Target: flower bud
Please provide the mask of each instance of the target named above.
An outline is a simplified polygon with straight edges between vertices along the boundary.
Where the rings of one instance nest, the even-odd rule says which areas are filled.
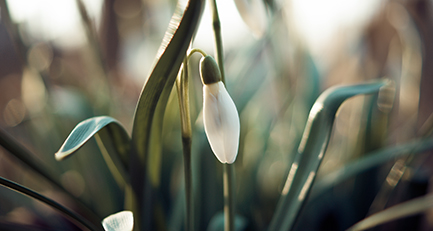
[[[199,69],[201,78],[204,85],[209,84],[215,83],[221,81],[221,75],[220,70],[216,62],[212,56],[204,56],[200,61],[200,65]]]
[[[133,229],[134,222],[133,213],[130,211],[122,211],[111,215],[107,217],[102,221],[102,225],[103,225],[105,231],[132,231]]]
[[[222,82],[218,81],[219,82],[208,84],[204,84],[203,89],[203,116],[205,131],[212,150],[218,160],[222,163],[232,164],[235,160],[237,156],[239,143],[240,127],[239,116],[235,105]]]

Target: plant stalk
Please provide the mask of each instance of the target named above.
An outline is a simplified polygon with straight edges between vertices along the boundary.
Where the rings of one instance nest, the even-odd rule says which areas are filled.
[[[188,59],[186,56],[183,63],[183,68],[178,79],[176,81],[179,102],[181,121],[181,126],[182,140],[184,163],[185,194],[186,206],[186,215],[185,230],[190,231],[194,231],[194,222],[193,199],[192,201],[193,195],[192,172],[191,159],[192,130],[191,125],[190,114],[189,101],[188,64]]]
[[[224,203],[224,220],[225,218],[224,227],[224,231],[234,231],[235,206],[234,199],[235,196],[234,191],[234,164],[223,164]],[[225,85],[225,73],[224,64],[222,39],[221,30],[221,25],[220,21],[217,7],[216,0],[210,0],[210,4],[212,15],[212,22],[214,34],[215,42],[215,55],[217,63],[220,69],[221,76],[221,80]]]
[[[223,170],[224,202],[224,230],[227,231],[234,231],[234,223],[235,213],[234,204],[235,206],[234,199],[234,165],[232,164],[223,164]]]
[[[220,21],[217,7],[216,2],[216,0],[210,0],[210,4],[212,15],[212,22],[214,34],[215,42],[215,57],[221,73],[221,79],[224,84],[225,82],[225,73],[224,64],[223,60],[224,60],[223,52],[223,48],[221,30],[221,25]]]

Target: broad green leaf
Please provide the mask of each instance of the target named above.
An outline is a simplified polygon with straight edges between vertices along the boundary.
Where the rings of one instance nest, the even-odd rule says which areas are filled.
[[[67,138],[57,153],[55,153],[55,158],[60,161],[68,157],[77,151],[87,142],[93,137],[95,137],[105,160],[110,170],[120,185],[122,181],[129,184],[129,178],[126,171],[128,168],[127,161],[128,150],[129,152],[130,138],[126,131],[118,121],[108,116],[98,116],[80,122],[73,130]]]
[[[179,3],[173,16],[170,22],[169,27],[157,54],[156,61],[151,73],[146,82],[140,96],[135,112],[132,135],[133,147],[141,162],[141,167],[143,167],[147,157],[149,143],[152,123],[155,115],[157,105],[160,103],[165,107],[168,97],[161,97],[162,93],[168,89],[168,93],[171,91],[176,77],[193,35],[195,33],[197,25],[203,9],[204,0],[191,0],[185,5]]]
[[[318,179],[317,183],[313,188],[314,192],[312,196],[317,196],[322,192],[333,186],[337,185],[343,181],[373,167],[377,166],[386,162],[405,155],[418,154],[422,153],[429,150],[433,149],[433,138],[426,138],[428,139],[419,140],[404,144],[399,145],[392,147],[388,147],[366,154],[361,158],[347,164],[341,168],[322,177]]]
[[[288,175],[274,216],[272,219],[269,229],[271,231],[281,230],[282,231],[291,230],[302,207],[308,195],[325,152],[329,141],[336,113],[341,104],[347,99],[354,96],[362,94],[370,94],[378,92],[388,81],[382,81],[378,82],[348,86],[333,87],[322,93],[316,101],[311,110],[297,154],[291,167]]]
[[[162,131],[162,122],[155,122],[155,116],[161,120],[168,100],[168,96],[172,89],[178,72],[189,45],[195,32],[204,7],[204,0],[194,0],[184,1],[180,0],[170,22],[164,38],[157,54],[153,68],[144,86],[136,107],[134,118],[132,134],[131,157],[131,171],[134,177],[131,183],[138,200],[137,203],[138,208],[134,208],[134,213],[136,218],[135,225],[142,229],[140,222],[142,222],[144,229],[152,220],[152,208],[150,204],[152,200],[152,190],[157,186],[154,184],[149,186],[149,165],[150,160],[157,160],[161,157],[149,157],[149,155],[161,155],[160,151],[152,152],[152,150],[160,150],[155,143],[151,148],[151,136],[156,133]],[[160,170],[157,164],[151,171],[160,175]]]
[[[421,197],[396,205],[377,213],[370,216],[362,220],[351,227],[347,230],[352,231],[365,230],[388,222],[394,220],[421,213],[432,208],[433,206],[433,195],[428,195]]]
[[[105,218],[102,222],[103,228],[104,226],[105,231],[132,231],[134,223],[133,214],[131,211],[123,211],[116,213],[109,216]]]
[[[85,218],[79,215],[58,203],[47,197],[21,185],[7,179],[0,177],[0,185],[1,185],[17,192],[41,202],[56,210],[78,226],[82,228],[86,228],[93,231],[102,230],[102,227],[96,226],[90,222]]]

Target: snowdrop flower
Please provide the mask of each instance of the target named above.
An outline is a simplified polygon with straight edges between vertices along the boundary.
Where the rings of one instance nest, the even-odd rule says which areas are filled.
[[[133,229],[133,222],[134,224],[133,213],[130,211],[122,211],[111,215],[107,217],[102,221],[102,225],[103,225],[105,231],[132,231]]]
[[[214,59],[210,56],[204,56],[200,62],[200,73],[203,83],[203,114],[204,126],[207,137],[213,152],[218,160],[222,163],[232,164],[235,160],[237,156],[239,143],[240,127],[239,116],[235,105],[221,80],[221,76],[219,68]]]

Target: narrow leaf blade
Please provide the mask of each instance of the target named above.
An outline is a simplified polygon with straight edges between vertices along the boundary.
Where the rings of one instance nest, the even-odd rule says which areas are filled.
[[[427,195],[422,197],[411,200],[394,206],[372,215],[362,220],[351,227],[347,230],[352,231],[365,230],[388,222],[394,220],[421,213],[433,207],[433,195]]]
[[[341,104],[347,99],[354,96],[362,94],[370,94],[378,92],[380,88],[386,85],[389,81],[382,81],[372,83],[347,86],[334,87],[329,89],[322,93],[316,101],[311,110],[297,154],[287,177],[280,199],[278,203],[276,212],[270,224],[269,230],[273,231],[278,230],[292,230],[297,217],[306,200],[315,179],[317,171],[321,163],[329,141],[336,113]]]
[[[341,168],[334,171],[318,179],[317,184],[313,188],[314,192],[312,196],[317,196],[331,187],[337,185],[343,181],[373,167],[377,166],[386,162],[402,156],[414,154],[419,154],[429,150],[433,149],[433,138],[425,138],[427,139],[418,140],[411,142],[391,147],[389,147],[365,154],[361,159],[354,160],[354,161],[347,164]]]

